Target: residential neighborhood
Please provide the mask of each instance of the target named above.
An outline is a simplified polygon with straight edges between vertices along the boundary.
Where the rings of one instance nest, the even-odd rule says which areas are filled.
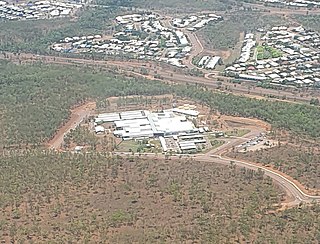
[[[194,61],[194,64],[197,65],[198,68],[202,69],[213,70],[217,65],[221,65],[222,64],[222,60],[221,57],[217,56],[205,56],[207,55],[203,56],[198,60]]]
[[[320,84],[320,68],[319,64],[320,54],[320,35],[312,30],[308,30],[302,27],[275,26],[267,30],[260,29],[258,34],[259,38],[254,39],[254,34],[248,33],[245,37],[240,57],[233,65],[228,66],[225,70],[225,75],[247,80],[262,81],[268,81],[274,84],[283,85],[292,85],[298,87],[306,87]]]
[[[314,1],[304,0],[260,0],[261,2],[274,4],[286,6],[293,7],[300,7],[304,8],[309,7],[320,7],[320,2],[315,0]]]
[[[45,0],[41,1],[29,2],[18,3],[14,4],[5,2],[0,0],[0,19],[9,20],[32,20],[53,18],[70,16],[74,12],[83,7],[83,4],[72,0],[68,1],[51,1]]]
[[[183,18],[173,18],[172,21],[172,25],[177,28],[185,28],[190,31],[196,31],[204,27],[210,23],[211,22],[215,21],[219,21],[223,19],[222,16],[217,15],[212,13],[207,13],[209,14],[203,14],[187,16]]]
[[[211,21],[219,21],[223,18],[214,14],[195,16],[191,21],[190,18],[181,20],[175,19],[172,26],[166,26],[159,15],[151,13],[136,13],[134,14],[118,16],[115,19],[117,31],[113,34],[112,38],[99,34],[87,36],[81,36],[67,37],[52,45],[51,49],[58,52],[69,53],[98,53],[112,55],[124,55],[130,58],[149,60],[154,60],[167,63],[174,66],[182,68],[186,67],[187,60],[193,47],[184,29],[179,30],[177,23],[184,22],[183,26],[187,26],[192,22],[195,22],[194,30],[201,28]],[[208,67],[214,67],[217,61],[214,59]],[[182,24],[178,25],[182,28]]]
[[[0,243],[110,243],[115,244],[156,243],[320,244],[320,0],[16,0],[0,0]]]

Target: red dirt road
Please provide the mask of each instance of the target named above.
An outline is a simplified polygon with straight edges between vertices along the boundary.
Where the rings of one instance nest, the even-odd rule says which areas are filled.
[[[70,131],[71,129],[75,129],[83,120],[84,119],[88,117],[95,108],[95,103],[93,102],[89,102],[85,104],[77,107],[76,108],[71,110],[71,114],[70,118],[67,123],[66,123],[61,127],[58,130],[55,136],[48,142],[47,147],[51,149],[54,149],[59,150],[62,144],[64,139],[64,135]]]

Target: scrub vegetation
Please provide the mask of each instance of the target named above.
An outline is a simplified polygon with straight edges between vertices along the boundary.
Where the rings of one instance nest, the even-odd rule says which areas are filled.
[[[239,41],[240,33],[245,32],[250,32],[260,28],[277,25],[288,24],[288,21],[282,17],[278,15],[261,15],[261,13],[257,13],[249,11],[240,11],[231,14],[222,21],[214,24],[210,24],[201,30],[200,33],[201,38],[204,40],[204,44],[210,49],[214,49],[223,50],[233,49]]]
[[[270,123],[276,128],[287,130],[298,135],[316,138],[320,138],[320,107],[280,102],[273,102],[212,92],[192,85],[171,85],[156,81],[146,80],[139,78],[126,78],[116,73],[103,71],[99,69],[85,69],[68,66],[35,64],[31,65],[16,65],[11,63],[1,62],[0,67],[2,71],[0,75],[1,84],[0,91],[1,114],[0,121],[1,126],[0,135],[2,146],[30,144],[39,145],[52,137],[59,126],[69,118],[71,107],[89,100],[100,100],[112,96],[143,95],[156,95],[172,93],[177,96],[190,98],[206,104],[212,109],[228,115],[257,118]]]
[[[29,65],[15,65],[11,63],[1,62],[0,67],[1,71],[0,76],[1,83],[0,92],[0,104],[1,108],[0,129],[1,146],[7,146],[13,144],[38,144],[44,142],[53,136],[55,131],[63,122],[67,121],[70,114],[70,107],[78,105],[90,99],[95,99],[100,100],[107,97],[114,96],[122,96],[139,94],[144,95],[153,95],[166,93],[170,93],[170,87],[164,84],[158,82],[133,78],[125,78],[114,73],[110,72],[100,72],[100,70],[94,70],[54,65],[43,65],[39,64]]]
[[[229,9],[237,5],[239,1],[231,0],[209,0],[205,1],[193,0],[183,0],[185,1],[177,0],[165,0],[159,1],[151,0],[98,0],[96,3],[109,6],[135,7],[141,8],[142,5],[144,9],[157,10],[164,10],[170,12],[184,13],[189,12],[203,10],[220,11],[224,11]]]
[[[89,132],[88,128],[77,128],[65,137],[65,147],[90,144],[89,153],[67,153],[42,150],[45,143],[55,135],[57,128],[69,120],[71,108],[89,101],[96,101],[98,109],[107,108],[106,98],[116,96],[121,97],[119,104],[131,102],[125,97],[131,95],[143,95],[152,96],[164,94],[173,94],[173,99],[181,97],[194,100],[222,114],[261,119],[271,124],[274,132],[283,130],[300,139],[316,140],[320,138],[320,116],[319,101],[308,105],[262,100],[211,91],[201,86],[170,84],[158,81],[120,75],[117,69],[106,71],[99,67],[91,68],[37,63],[25,65],[0,61],[0,243],[7,243],[318,243],[320,239],[320,205],[313,204],[279,211],[281,201],[287,200],[284,193],[263,172],[236,167],[232,163],[228,166],[207,162],[198,162],[190,157],[173,158],[169,153],[164,158],[141,156],[141,152],[158,152],[159,145],[152,141],[146,141],[140,144],[129,142],[119,145],[102,137],[103,145],[99,144],[96,136]],[[67,36],[75,36],[111,33],[114,27],[112,23],[115,16],[137,6],[167,12],[183,13],[202,10],[214,10],[228,11],[240,1],[233,0],[182,0],[149,1],[145,0],[97,0],[106,7],[90,8],[69,19],[0,22],[0,51],[51,54],[48,45]],[[299,180],[310,188],[319,187],[319,145],[307,147],[303,142],[300,147],[288,143],[275,148],[242,154],[230,153],[233,157],[248,159],[272,166]],[[285,22],[281,17],[241,11],[228,16],[223,22],[208,26],[200,32],[208,47],[215,49],[233,48],[239,40],[240,33],[269,25],[280,25]],[[301,16],[298,20],[317,30],[317,18],[310,16]],[[122,150],[126,148],[130,153],[123,156],[112,156],[107,152],[110,148]],[[225,142],[212,138],[211,145],[216,148]],[[95,152],[95,147],[103,147],[102,153]],[[147,100],[137,100],[134,102],[147,104]],[[246,132],[238,130],[236,135],[240,136]],[[199,71],[193,69],[194,75],[199,75]]]
[[[112,157],[105,154],[74,154],[30,151],[22,154],[11,153],[7,156],[2,156],[0,163],[0,240],[6,243],[39,242],[56,242],[61,243],[76,242],[86,243],[90,242],[113,243],[158,243],[169,242],[178,243],[182,242],[223,243],[247,242],[254,243],[316,243],[319,237],[320,211],[319,206],[311,206],[307,208],[286,210],[278,213],[274,211],[283,195],[269,178],[264,178],[263,173],[237,168],[231,165],[227,167],[205,162],[195,162],[191,158],[178,160],[142,159],[137,156]]]
[[[305,136],[316,139],[320,137],[320,120],[318,119],[320,115],[320,110],[318,106],[309,106],[304,104],[300,104],[281,102],[275,102],[266,100],[262,100],[229,94],[214,93],[205,89],[199,89],[192,85],[180,86],[175,89],[177,95],[184,96],[197,100],[204,103],[214,110],[216,110],[224,114],[242,117],[251,117],[260,119],[269,123],[275,128],[287,130],[291,133],[304,137]]]
[[[280,146],[268,149],[261,150],[253,152],[237,153],[234,152],[229,154],[229,156],[244,159],[261,163],[265,165],[273,166],[274,168],[279,170],[291,176],[296,179],[309,189],[320,189],[320,177],[319,179],[320,171],[320,159],[319,144],[314,145],[303,141],[301,142],[297,142],[293,144],[284,143],[280,143]]]
[[[293,18],[300,23],[305,27],[308,29],[312,29],[312,30],[320,32],[320,20],[319,15],[314,15],[311,14],[307,15],[294,15]]]

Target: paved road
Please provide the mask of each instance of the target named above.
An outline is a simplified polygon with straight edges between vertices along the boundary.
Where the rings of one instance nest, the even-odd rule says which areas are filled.
[[[230,149],[231,149],[249,140],[250,139],[259,136],[263,131],[265,134],[265,131],[261,129],[256,128],[252,128],[250,132],[246,134],[242,137],[230,137],[226,139],[225,138],[226,143],[219,147],[212,150],[205,154],[207,156],[209,156],[213,154],[217,155],[221,155]]]
[[[263,130],[259,128],[253,128],[251,131],[242,137],[235,137],[227,139],[227,143],[223,145],[218,148],[212,150],[206,154],[202,155],[196,155],[195,158],[197,160],[210,162],[211,161],[222,164],[227,165],[233,164],[240,167],[244,167],[248,169],[257,170],[262,170],[265,175],[273,179],[279,186],[283,188],[286,192],[293,200],[288,203],[289,206],[293,206],[298,205],[301,203],[311,203],[314,201],[320,202],[320,196],[314,196],[306,194],[301,188],[284,174],[263,166],[252,163],[234,159],[222,156],[222,154],[232,148],[237,146],[246,141],[259,135]]]
[[[265,95],[277,97],[286,97],[287,100],[308,103],[313,98],[320,98],[320,90],[307,92],[293,93],[292,91],[267,89],[258,87],[254,87],[254,82],[244,82],[244,83],[235,85],[222,80],[218,81],[218,79],[225,79],[227,78],[222,76],[206,77],[198,77],[177,73],[173,73],[174,71],[169,68],[164,68],[155,63],[149,62],[142,62],[116,61],[92,60],[77,58],[60,57],[56,56],[36,55],[26,53],[22,53],[18,56],[11,53],[6,54],[10,57],[9,59],[14,61],[29,62],[33,62],[40,61],[46,63],[52,63],[64,65],[89,65],[107,67],[113,67],[115,66],[128,72],[134,74],[131,69],[135,69],[136,73],[140,72],[141,67],[149,67],[150,65],[156,67],[157,73],[165,81],[177,83],[193,83],[206,85],[207,87],[215,89],[222,87],[228,86],[229,88],[227,92],[248,96],[261,96]],[[149,75],[139,75],[148,78],[152,77]],[[0,59],[8,59],[1,55],[0,55]]]
[[[237,146],[246,141],[259,135],[263,130],[259,128],[253,128],[251,131],[242,137],[234,137],[234,139],[228,139],[227,143],[216,149],[214,149],[208,153],[204,155],[198,155],[194,158],[197,160],[210,162],[211,161],[222,164],[227,165],[233,164],[240,167],[244,167],[248,169],[257,170],[262,170],[266,176],[268,176],[274,180],[279,186],[283,188],[286,192],[293,200],[288,203],[289,206],[293,206],[298,205],[301,203],[310,203],[314,201],[320,202],[320,196],[314,196],[306,194],[302,189],[284,174],[275,171],[269,168],[252,163],[238,160],[222,156],[222,154],[232,148]]]
[[[188,67],[191,68],[198,68],[197,66],[192,63],[193,56],[194,57],[195,57],[201,54],[204,50],[204,48],[202,44],[195,33],[190,31],[184,30],[184,33],[188,36],[186,37],[190,40],[192,47],[192,48],[189,59]]]
[[[163,80],[167,80],[179,83],[193,83],[202,84],[215,89],[222,87],[228,86],[229,87],[227,92],[244,95],[252,95],[261,96],[266,95],[281,98],[286,96],[286,100],[308,103],[313,98],[320,98],[319,91],[314,91],[307,93],[302,92],[297,94],[290,92],[292,91],[281,90],[267,89],[259,87],[255,87],[253,82],[245,82],[242,84],[238,84],[235,86],[227,82],[222,81],[218,81],[218,79],[226,79],[226,77],[217,76],[213,78],[198,77],[190,76],[179,74],[174,74],[172,77],[171,74],[172,73],[158,72],[163,78]],[[310,94],[314,93],[314,95]]]
[[[185,64],[189,68],[198,68],[197,66],[192,63],[193,56],[194,57],[195,57],[201,54],[204,50],[204,48],[202,44],[198,38],[195,32],[189,31],[188,32],[187,28],[180,28],[174,27],[171,23],[173,18],[169,16],[165,16],[163,23],[165,27],[169,28],[183,31],[187,37],[191,44],[192,48],[189,58]]]
[[[288,203],[289,206],[295,206],[301,203],[311,203],[315,201],[320,203],[320,196],[314,196],[304,193],[302,189],[292,181],[283,175],[265,167],[246,162],[241,161],[225,157],[218,155],[210,155],[211,158],[205,155],[205,156],[200,155],[195,157],[195,160],[197,160],[209,162],[213,162],[226,165],[230,165],[232,161],[232,163],[237,166],[242,167],[249,169],[256,170],[262,170],[266,176],[271,178],[281,187],[288,193],[292,196],[293,200]]]
[[[248,169],[255,170],[260,170],[264,172],[264,175],[269,177],[284,190],[291,200],[291,201],[286,203],[286,206],[296,206],[300,204],[305,203],[309,204],[313,202],[317,202],[320,203],[320,196],[316,196],[310,195],[304,192],[302,188],[294,182],[287,176],[272,169],[252,163],[238,160],[226,157],[220,155],[224,152],[234,146],[241,144],[242,142],[256,136],[261,131],[257,130],[249,133],[242,138],[237,138],[236,140],[232,140],[228,139],[228,143],[218,148],[213,150],[208,153],[204,154],[188,155],[190,154],[182,155],[171,155],[170,158],[175,159],[182,157],[191,157],[195,160],[198,161],[222,164],[226,166],[230,166],[231,164]],[[153,153],[144,153],[143,156],[154,158],[164,158],[164,155],[156,155]],[[115,155],[132,155],[132,153],[116,152]]]

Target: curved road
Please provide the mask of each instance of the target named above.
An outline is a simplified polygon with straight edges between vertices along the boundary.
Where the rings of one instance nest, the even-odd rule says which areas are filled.
[[[251,131],[242,137],[232,137],[225,139],[228,142],[217,148],[212,150],[205,154],[197,154],[193,155],[187,154],[171,155],[170,158],[177,159],[181,157],[191,157],[197,161],[218,163],[223,165],[230,166],[231,163],[239,167],[243,167],[247,169],[256,170],[254,171],[260,170],[264,172],[264,175],[269,177],[283,189],[289,197],[289,199],[293,199],[289,202],[285,203],[286,206],[296,206],[303,203],[309,204],[313,202],[320,203],[320,196],[316,196],[305,193],[302,186],[296,183],[283,173],[278,172],[270,168],[266,167],[256,164],[235,159],[223,156],[222,154],[233,147],[239,145],[245,141],[255,137],[264,131],[260,128],[252,128]],[[157,156],[153,153],[146,153],[141,155],[152,157]],[[117,152],[113,154],[119,155],[123,155],[128,154],[132,155],[132,153]],[[164,154],[159,156],[164,157]]]
[[[302,203],[311,203],[315,201],[320,203],[320,196],[314,196],[304,193],[302,189],[292,181],[283,175],[265,167],[245,162],[225,157],[218,155],[210,155],[211,159],[206,156],[196,156],[195,159],[202,161],[212,161],[220,164],[229,165],[232,163],[237,166],[242,167],[249,169],[256,170],[262,170],[265,175],[271,178],[282,188],[293,197],[294,200],[288,203],[289,206],[294,206],[298,205]]]
[[[269,177],[277,184],[281,187],[292,200],[290,202],[286,202],[285,205],[290,207],[297,206],[301,204],[309,204],[315,202],[320,203],[320,196],[310,195],[306,193],[294,182],[288,178],[284,175],[262,166],[242,161],[226,157],[219,155],[212,154],[212,155],[203,154],[189,155],[184,155],[173,155],[169,157],[175,159],[181,158],[181,156],[191,157],[196,161],[216,163],[228,166],[232,165],[231,164],[248,169],[255,170],[255,171],[260,170],[265,173],[263,174]],[[164,157],[164,155],[156,155],[153,153],[146,153],[140,155],[153,158],[156,157]],[[122,153],[117,152],[112,154],[116,155],[132,155],[132,153]]]
[[[214,89],[225,86],[229,88],[227,92],[251,97],[253,95],[263,98],[263,95],[277,98],[286,97],[286,101],[294,101],[308,103],[310,102],[311,98],[320,98],[320,91],[315,91],[303,92],[295,94],[292,92],[284,90],[278,90],[255,87],[252,82],[244,82],[241,84],[233,84],[223,81],[218,81],[218,79],[226,79],[226,77],[216,76],[212,79],[208,77],[202,77],[187,75],[179,73],[175,73],[169,68],[163,68],[155,63],[141,62],[115,61],[94,60],[78,58],[72,58],[55,56],[37,55],[26,53],[20,53],[19,55],[15,55],[12,53],[6,53],[6,56],[0,54],[0,59],[3,59],[20,62],[33,62],[40,61],[46,63],[51,63],[65,65],[87,65],[107,67],[113,67],[115,66],[123,70],[123,72],[128,71],[128,73],[135,75],[139,75],[146,78],[150,78],[152,76],[139,74],[141,67],[153,65],[157,68],[157,74],[161,76],[161,79],[168,82],[181,83],[189,83],[202,84]]]
[[[315,196],[307,194],[301,188],[301,186],[299,186],[287,176],[283,173],[278,172],[270,168],[266,167],[256,164],[235,159],[227,157],[221,155],[228,150],[241,144],[244,140],[247,141],[251,138],[258,136],[261,132],[265,132],[260,128],[254,128],[256,129],[251,129],[251,131],[242,137],[230,137],[236,139],[231,141],[229,138],[227,143],[217,148],[212,150],[206,154],[202,155],[196,155],[195,159],[208,162],[213,161],[220,164],[229,165],[232,163],[237,166],[244,167],[248,169],[257,170],[262,170],[266,176],[272,178],[279,186],[285,190],[287,194],[291,196],[294,200],[291,201],[286,205],[291,206],[299,205],[301,203],[311,203],[315,201],[320,203],[320,196]]]

